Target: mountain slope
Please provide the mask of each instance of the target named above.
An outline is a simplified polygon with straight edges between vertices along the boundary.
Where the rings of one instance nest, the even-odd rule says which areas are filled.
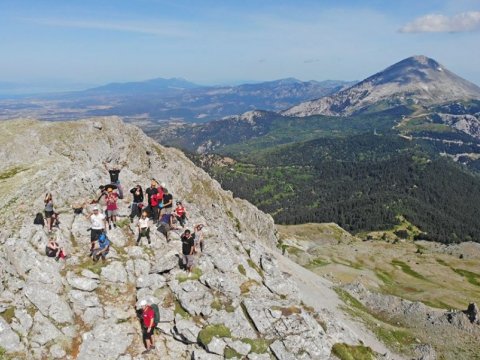
[[[331,96],[303,103],[293,107],[283,112],[284,115],[295,116],[307,116],[319,114],[330,115],[349,115],[364,110],[374,105],[390,108],[398,105],[413,104],[428,105],[464,99],[480,99],[480,88],[451,72],[434,60],[423,56],[414,56],[401,61],[345,90]]]
[[[329,359],[334,343],[365,344],[384,354],[387,350],[358,324],[354,325],[337,307],[340,303],[329,282],[310,275],[308,281],[316,286],[308,294],[297,288],[291,276],[282,272],[287,267],[295,272],[295,266],[277,252],[272,219],[245,201],[234,198],[177,150],[163,148],[147,137],[137,127],[126,125],[114,118],[64,123],[45,123],[34,121],[0,122],[0,154],[3,160],[0,166],[0,276],[0,348],[12,358],[38,359],[49,358],[74,359],[115,359],[140,358],[201,359],[242,358],[261,359],[275,357],[279,359]],[[85,217],[73,214],[71,206],[94,197],[99,184],[104,184],[109,178],[102,166],[103,161],[126,164],[120,175],[123,186],[128,189],[138,183],[145,185],[153,177],[165,182],[175,198],[183,200],[189,212],[189,227],[197,223],[206,224],[204,252],[198,256],[193,276],[189,278],[178,268],[180,244],[178,233],[173,232],[170,243],[152,227],[152,245],[135,246],[136,227],[124,219],[129,212],[127,199],[119,202],[119,226],[107,232],[113,244],[106,264],[94,264],[88,256],[90,224]],[[159,304],[161,311],[157,349],[149,355],[140,355],[143,350],[140,324],[134,306],[143,299]],[[60,226],[51,234],[32,224],[35,213],[43,209],[43,197],[47,191],[53,192],[55,208],[60,214]],[[71,255],[64,264],[44,255],[46,242],[51,235]],[[388,352],[387,358],[400,358]],[[318,300],[325,304],[319,310]],[[282,261],[281,269],[276,258]]]

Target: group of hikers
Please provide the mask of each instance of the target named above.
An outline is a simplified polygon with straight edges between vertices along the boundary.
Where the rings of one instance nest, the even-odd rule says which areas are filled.
[[[181,200],[177,200],[174,207],[173,195],[169,192],[164,183],[159,184],[157,180],[152,179],[150,185],[144,192],[141,185],[137,185],[130,190],[133,200],[130,206],[131,210],[129,217],[131,224],[137,219],[136,226],[138,233],[135,244],[140,247],[142,238],[146,238],[147,242],[151,244],[150,230],[152,223],[160,233],[164,235],[166,242],[170,242],[170,231],[184,229],[188,220],[188,213]],[[110,167],[104,163],[106,169],[110,176],[110,183],[99,187],[99,196],[88,203],[72,205],[75,215],[83,214],[84,207],[91,206],[92,212],[84,214],[90,223],[90,255],[95,263],[101,259],[105,262],[110,249],[110,241],[107,235],[109,230],[117,227],[118,203],[124,196],[123,188],[119,180],[119,176],[122,166]],[[182,262],[189,278],[194,264],[195,254],[204,250],[203,233],[204,224],[198,224],[193,227],[193,231],[185,229],[180,237],[182,245]],[[153,331],[158,323],[158,306],[155,312],[156,304],[148,304],[144,299],[140,303],[146,353],[154,349]],[[45,227],[49,234],[53,231],[53,227],[59,224],[58,215],[54,210],[53,198],[51,193],[46,193],[44,200],[44,215],[38,213],[33,223]],[[66,252],[52,236],[46,246],[46,256],[64,260],[67,256]],[[105,206],[103,210],[101,203]]]

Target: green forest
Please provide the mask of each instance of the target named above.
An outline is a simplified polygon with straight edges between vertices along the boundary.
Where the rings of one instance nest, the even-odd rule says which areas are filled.
[[[447,243],[473,240],[480,241],[480,176],[461,165],[439,155],[435,145],[406,140],[396,135],[375,135],[370,132],[341,138],[323,138],[266,148],[238,156],[235,165],[226,166],[214,161],[202,162],[200,156],[192,155],[193,160],[200,164],[226,188],[233,191],[234,195],[248,200],[272,215],[278,224],[297,224],[311,222],[335,222],[352,233],[377,230],[389,230],[398,223],[398,214],[423,230],[419,238]]]

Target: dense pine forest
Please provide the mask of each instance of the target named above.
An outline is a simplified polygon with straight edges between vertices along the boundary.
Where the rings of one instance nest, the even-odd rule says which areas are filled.
[[[205,157],[191,156],[219,181],[224,188],[232,190],[235,196],[247,199],[273,216],[278,224],[296,224],[310,222],[335,222],[349,231],[354,232],[390,229],[397,224],[399,214],[424,232],[418,237],[447,243],[472,240],[480,242],[480,177],[463,166],[437,154],[439,149],[430,144],[406,140],[394,134],[379,136],[369,133],[342,138],[323,138],[260,150],[238,158],[234,164],[225,165],[210,155],[210,161],[205,161]]]

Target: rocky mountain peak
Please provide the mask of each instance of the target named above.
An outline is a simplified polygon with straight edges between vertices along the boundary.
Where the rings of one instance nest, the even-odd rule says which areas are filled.
[[[436,61],[422,55],[407,58],[371,76],[349,88],[332,95],[315,100],[302,103],[283,112],[283,114],[291,116],[306,116],[318,114],[329,115],[349,115],[364,110],[373,105],[381,103],[388,107],[411,104],[430,105],[465,99],[480,99],[480,89],[477,85],[473,84],[451,72]]]
[[[220,359],[224,358],[271,359],[328,359],[333,345],[338,342],[353,344],[365,343],[383,354],[388,351],[362,328],[349,322],[337,308],[338,300],[329,283],[281,256],[277,250],[272,218],[245,201],[233,198],[204,172],[196,167],[178,150],[160,146],[135,127],[123,123],[117,117],[74,122],[54,123],[21,120],[0,122],[0,222],[1,226],[0,239],[0,348],[14,358],[45,359],[140,359],[144,349],[137,306],[142,300],[159,305],[160,313],[156,349],[145,357],[176,359]],[[112,244],[106,263],[93,263],[88,254],[90,246],[89,220],[86,216],[74,213],[72,207],[85,206],[84,212],[92,211],[90,201],[98,196],[98,186],[110,181],[102,162],[123,166],[119,176],[125,192],[137,184],[148,186],[152,178],[165,183],[175,200],[181,199],[188,210],[188,229],[199,223],[205,224],[204,250],[196,255],[194,270],[190,277],[180,268],[181,228],[170,232],[170,242],[151,224],[151,243],[136,244],[137,226],[128,220],[130,197],[119,201],[119,222],[107,234]],[[50,234],[43,226],[32,224],[35,214],[43,211],[45,192],[53,193],[54,208],[59,214],[59,224]],[[45,256],[45,247],[50,237],[56,240],[69,256],[64,263]]]

